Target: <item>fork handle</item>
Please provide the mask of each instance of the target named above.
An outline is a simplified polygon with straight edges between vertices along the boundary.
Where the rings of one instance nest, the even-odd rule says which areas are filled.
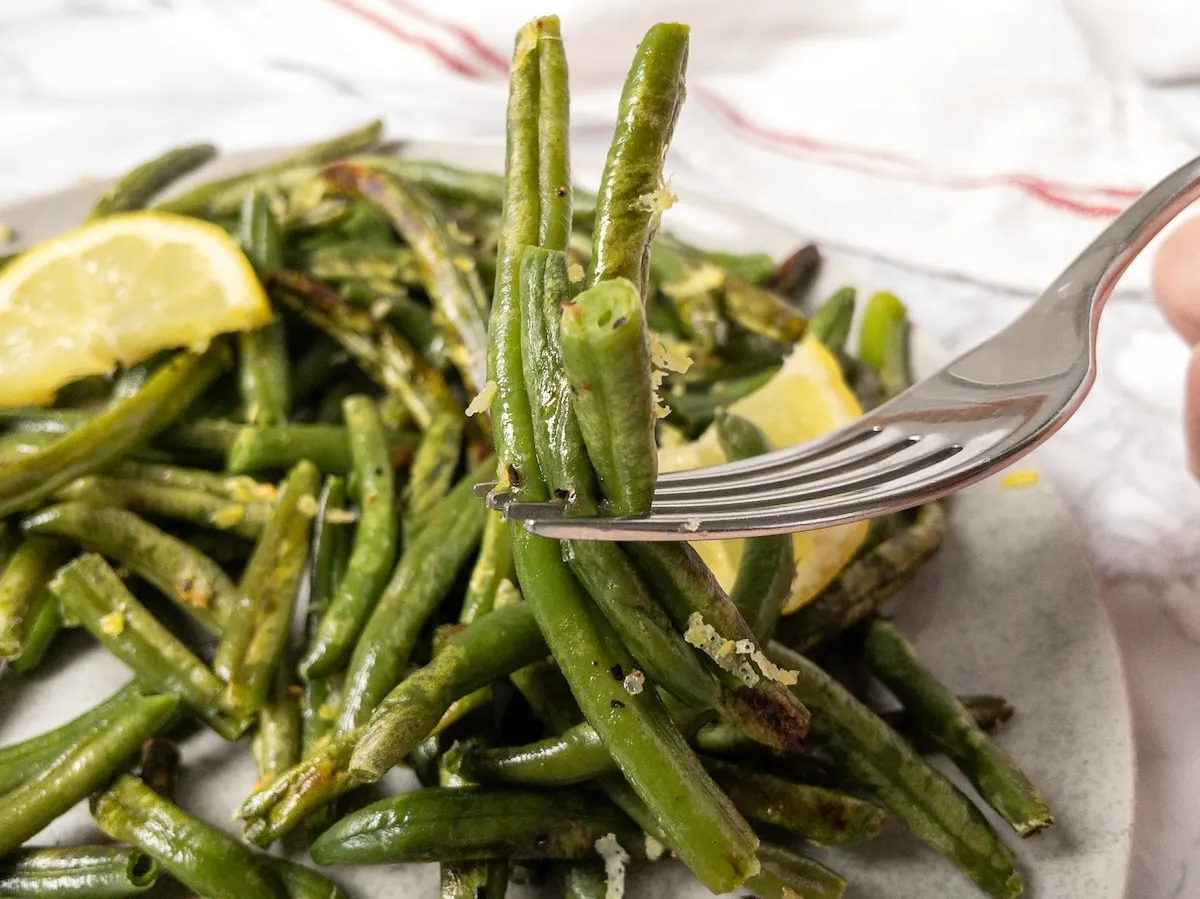
[[[1030,308],[997,337],[957,360],[951,368],[954,376],[973,382],[1018,384],[1058,377],[1081,365],[1095,371],[1095,340],[1100,314],[1115,285],[1130,263],[1174,217],[1200,196],[1200,156],[1180,167],[1140,196],[1071,262]],[[1021,348],[1020,353],[1012,353],[1013,346]]]

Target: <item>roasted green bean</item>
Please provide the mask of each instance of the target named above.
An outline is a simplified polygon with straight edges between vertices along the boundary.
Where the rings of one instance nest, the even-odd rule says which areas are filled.
[[[10,660],[19,657],[24,649],[24,640],[40,608],[49,579],[57,568],[68,556],[66,544],[52,536],[34,536],[21,542],[0,573],[0,659]]]
[[[272,868],[239,842],[218,829],[187,814],[133,776],[123,775],[114,784],[91,800],[91,811],[96,824],[110,837],[133,844],[157,860],[164,870],[198,894],[215,899],[288,899],[283,884]]]
[[[82,625],[114,655],[130,668],[142,688],[176,695],[225,739],[235,739],[248,727],[250,721],[224,699],[225,684],[177,638],[168,631],[127,589],[116,574],[100,556],[89,553],[61,568],[49,585],[61,604],[64,623],[70,626]]]
[[[204,143],[171,149],[161,155],[134,168],[115,182],[96,202],[88,216],[90,221],[114,214],[142,209],[159,193],[174,182],[208,162],[216,155],[216,148],[211,144]]]
[[[159,871],[158,862],[138,849],[117,845],[80,845],[65,847],[22,849],[0,862],[0,895],[17,899],[38,899],[73,896],[85,899],[119,899],[144,893],[155,885]]]
[[[147,441],[166,428],[213,382],[228,362],[228,350],[218,341],[203,354],[181,353],[154,373],[139,392],[104,409],[75,429],[33,453],[6,464],[0,478],[0,517],[33,507],[76,478],[102,468]]]
[[[394,477],[388,457],[387,439],[377,406],[369,397],[357,395],[345,399],[343,406],[355,468],[359,518],[349,559],[328,608],[319,621],[300,664],[301,673],[308,678],[325,676],[342,667],[349,657],[385,586],[395,558],[397,542]]]
[[[641,835],[621,813],[603,800],[566,792],[552,794],[476,788],[445,789],[431,788],[385,799],[342,818],[311,845],[312,858],[319,864],[370,864],[425,861],[450,861],[496,858],[525,859],[572,859],[594,856],[596,840],[613,833],[624,847],[642,845]]]
[[[70,502],[47,507],[23,520],[22,526],[29,533],[71,539],[90,551],[99,553],[139,575],[184,611],[210,634],[219,635],[237,596],[236,587],[220,566],[188,544],[160,530],[131,512],[117,508],[95,506],[79,502]]]
[[[1024,838],[1038,832],[1053,823],[1053,815],[1032,782],[1000,747],[979,727],[966,707],[919,661],[913,648],[893,625],[877,617],[866,626],[865,655],[870,669],[904,705],[907,714],[922,734],[931,738],[973,782],[984,799]]]
[[[259,541],[242,577],[237,599],[231,610],[214,658],[213,668],[226,682],[225,703],[246,714],[256,713],[265,703],[272,678],[282,659],[300,584],[308,559],[313,509],[319,484],[319,473],[309,462],[301,462],[289,473],[280,492],[276,511]]]
[[[121,706],[121,714],[106,719],[104,726],[82,736],[65,747],[63,752],[3,796],[4,814],[0,819],[0,857],[7,855],[78,802],[102,786],[136,756],[141,743],[174,719],[178,703],[177,697],[166,695],[136,696]]]
[[[685,25],[663,23],[652,27],[639,45],[623,90],[617,116],[617,129],[611,144],[598,191],[589,284],[620,277],[629,280],[645,297],[651,239],[657,230],[662,212],[671,203],[662,175],[663,162],[684,97],[684,78],[688,55],[689,29]]]

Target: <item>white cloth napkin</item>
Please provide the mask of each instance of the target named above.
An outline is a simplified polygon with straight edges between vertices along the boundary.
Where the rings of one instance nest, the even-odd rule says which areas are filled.
[[[415,138],[501,140],[507,64],[515,29],[549,7],[561,16],[571,70],[575,145],[582,155],[601,153],[611,127],[621,83],[640,34],[655,20],[680,20],[693,26],[688,95],[669,162],[676,183],[737,199],[819,240],[918,267],[1032,293],[1041,289],[1132,197],[1199,151],[1159,106],[1148,83],[1200,77],[1200,20],[1189,0],[740,0],[639,0],[527,2],[523,0],[209,0],[207,6],[240,40],[230,46],[283,66],[317,73],[386,110],[394,133]],[[1144,263],[1126,276],[1126,286],[1145,287]]]

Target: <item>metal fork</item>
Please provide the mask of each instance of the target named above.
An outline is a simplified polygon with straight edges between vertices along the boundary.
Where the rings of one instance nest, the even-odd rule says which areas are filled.
[[[1168,222],[1200,194],[1200,157],[1176,170],[1134,202],[1079,255],[1025,313],[1003,331],[852,424],[813,441],[743,461],[660,476],[649,516],[634,518],[573,517],[560,504],[511,502],[508,494],[489,492],[487,503],[542,537],[611,540],[694,540],[748,537],[808,530],[878,516],[922,504],[962,488],[1009,465],[1052,435],[1080,405],[1096,378],[1096,329],[1103,306],[1118,279],[1133,259]]]

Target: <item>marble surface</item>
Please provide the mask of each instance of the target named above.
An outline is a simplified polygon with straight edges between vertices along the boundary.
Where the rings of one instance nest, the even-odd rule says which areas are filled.
[[[1081,412],[1043,449],[1041,460],[1074,513],[1118,631],[1133,698],[1139,768],[1134,854],[1129,899],[1200,898],[1200,676],[1200,490],[1185,469],[1180,426],[1185,348],[1165,325],[1146,296],[1119,289],[1105,313],[1100,340],[1100,376]],[[277,144],[321,135],[373,116],[372,105],[337,83],[231,51],[231,42],[204,16],[182,0],[4,0],[0,13],[0,203],[86,177],[115,173],[171,144],[210,138],[229,148]],[[888,284],[909,303],[916,320],[954,350],[968,347],[1018,314],[1029,297],[930,276],[886,261],[833,249],[873,283]],[[1174,87],[1161,95],[1165,107],[1200,124],[1200,88]]]

